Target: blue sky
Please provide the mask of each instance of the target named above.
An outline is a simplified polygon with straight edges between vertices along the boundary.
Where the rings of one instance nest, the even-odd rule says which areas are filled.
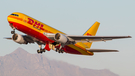
[[[89,0],[58,0],[7,0],[1,0],[0,3],[1,14],[0,15],[0,26],[1,24],[0,37],[0,47],[1,45],[0,52],[0,56],[3,56],[12,52],[19,47],[20,47],[26,50],[31,53],[35,54],[37,49],[38,49],[38,45],[37,44],[27,45],[20,45],[12,41],[6,40],[2,38],[6,37],[10,37],[12,36],[10,33],[12,29],[10,27],[7,21],[7,16],[13,12],[20,12],[28,15],[55,28],[68,34],[73,35],[82,35],[95,21],[99,21],[101,24],[97,33],[98,36],[111,36],[109,35],[116,36],[130,35],[134,38],[130,39],[126,39],[116,40],[105,42],[97,42],[93,43],[92,48],[101,49],[116,49],[120,51],[121,52],[115,53],[97,53],[96,52],[94,56],[83,56],[77,55],[63,54],[59,54],[53,51],[47,52],[43,54],[45,56],[51,59],[54,59],[70,63],[83,68],[96,69],[108,69],[113,72],[121,76],[135,76],[135,46],[134,48],[135,42],[134,36],[135,30],[134,22],[135,18],[135,0],[114,0],[110,1],[106,0],[93,0],[95,1]],[[20,34],[21,33],[17,31],[17,33],[19,33]]]

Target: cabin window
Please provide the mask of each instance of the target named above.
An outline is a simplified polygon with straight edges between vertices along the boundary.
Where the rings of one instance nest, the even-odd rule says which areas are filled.
[[[14,16],[20,16],[17,14],[10,14]]]

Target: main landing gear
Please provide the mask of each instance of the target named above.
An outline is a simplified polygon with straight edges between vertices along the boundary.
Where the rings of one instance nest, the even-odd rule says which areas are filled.
[[[61,45],[59,45],[56,49],[55,51],[59,53],[63,53],[64,51]]]
[[[42,45],[39,45],[40,50],[39,48],[37,51],[38,55],[40,52],[41,54],[46,51],[44,50],[46,49],[42,49]]]
[[[46,49],[39,49],[41,50],[37,50],[38,55],[40,52],[41,54],[46,51],[44,50]]]
[[[63,53],[64,51],[64,50],[56,48],[56,50],[55,51],[59,53]]]

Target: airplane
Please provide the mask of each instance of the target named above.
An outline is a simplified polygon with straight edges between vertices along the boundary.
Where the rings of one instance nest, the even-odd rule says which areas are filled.
[[[97,31],[100,24],[100,23],[96,21],[83,35],[68,35],[56,29],[41,22],[33,18],[22,13],[16,12],[14,12],[8,16],[7,19],[11,28],[14,29],[11,32],[12,35],[13,33],[12,37],[6,38],[14,41],[17,43],[22,44],[26,44],[37,43],[39,45],[39,49],[37,51],[38,55],[40,52],[41,54],[47,50],[48,51],[52,50],[51,49],[59,53],[65,53],[81,55],[87,55],[91,56],[94,55],[94,52],[118,52],[118,50],[99,49],[90,49],[93,42],[105,41],[103,42],[109,41],[115,39],[127,38],[131,38],[131,36],[95,36]],[[21,31],[22,32],[26,34],[27,35],[23,35],[15,33],[15,30]],[[43,48],[41,47],[44,46]]]

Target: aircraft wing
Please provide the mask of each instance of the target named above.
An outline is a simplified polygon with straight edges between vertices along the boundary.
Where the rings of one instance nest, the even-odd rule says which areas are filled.
[[[29,43],[34,43],[35,41],[36,40],[32,37],[28,35],[20,35],[24,38],[23,39]],[[10,37],[6,37],[3,39],[14,40]]]
[[[131,38],[131,36],[79,36],[67,35],[67,37],[71,38],[76,41],[80,42],[81,40],[81,42],[85,41],[89,42],[89,41],[93,42],[102,41],[106,41],[110,40],[115,39],[127,38]]]
[[[4,39],[12,40],[12,38],[10,37],[5,37]]]
[[[131,38],[131,36],[79,36],[67,35],[69,37],[75,40],[88,39],[114,39],[127,38]]]

